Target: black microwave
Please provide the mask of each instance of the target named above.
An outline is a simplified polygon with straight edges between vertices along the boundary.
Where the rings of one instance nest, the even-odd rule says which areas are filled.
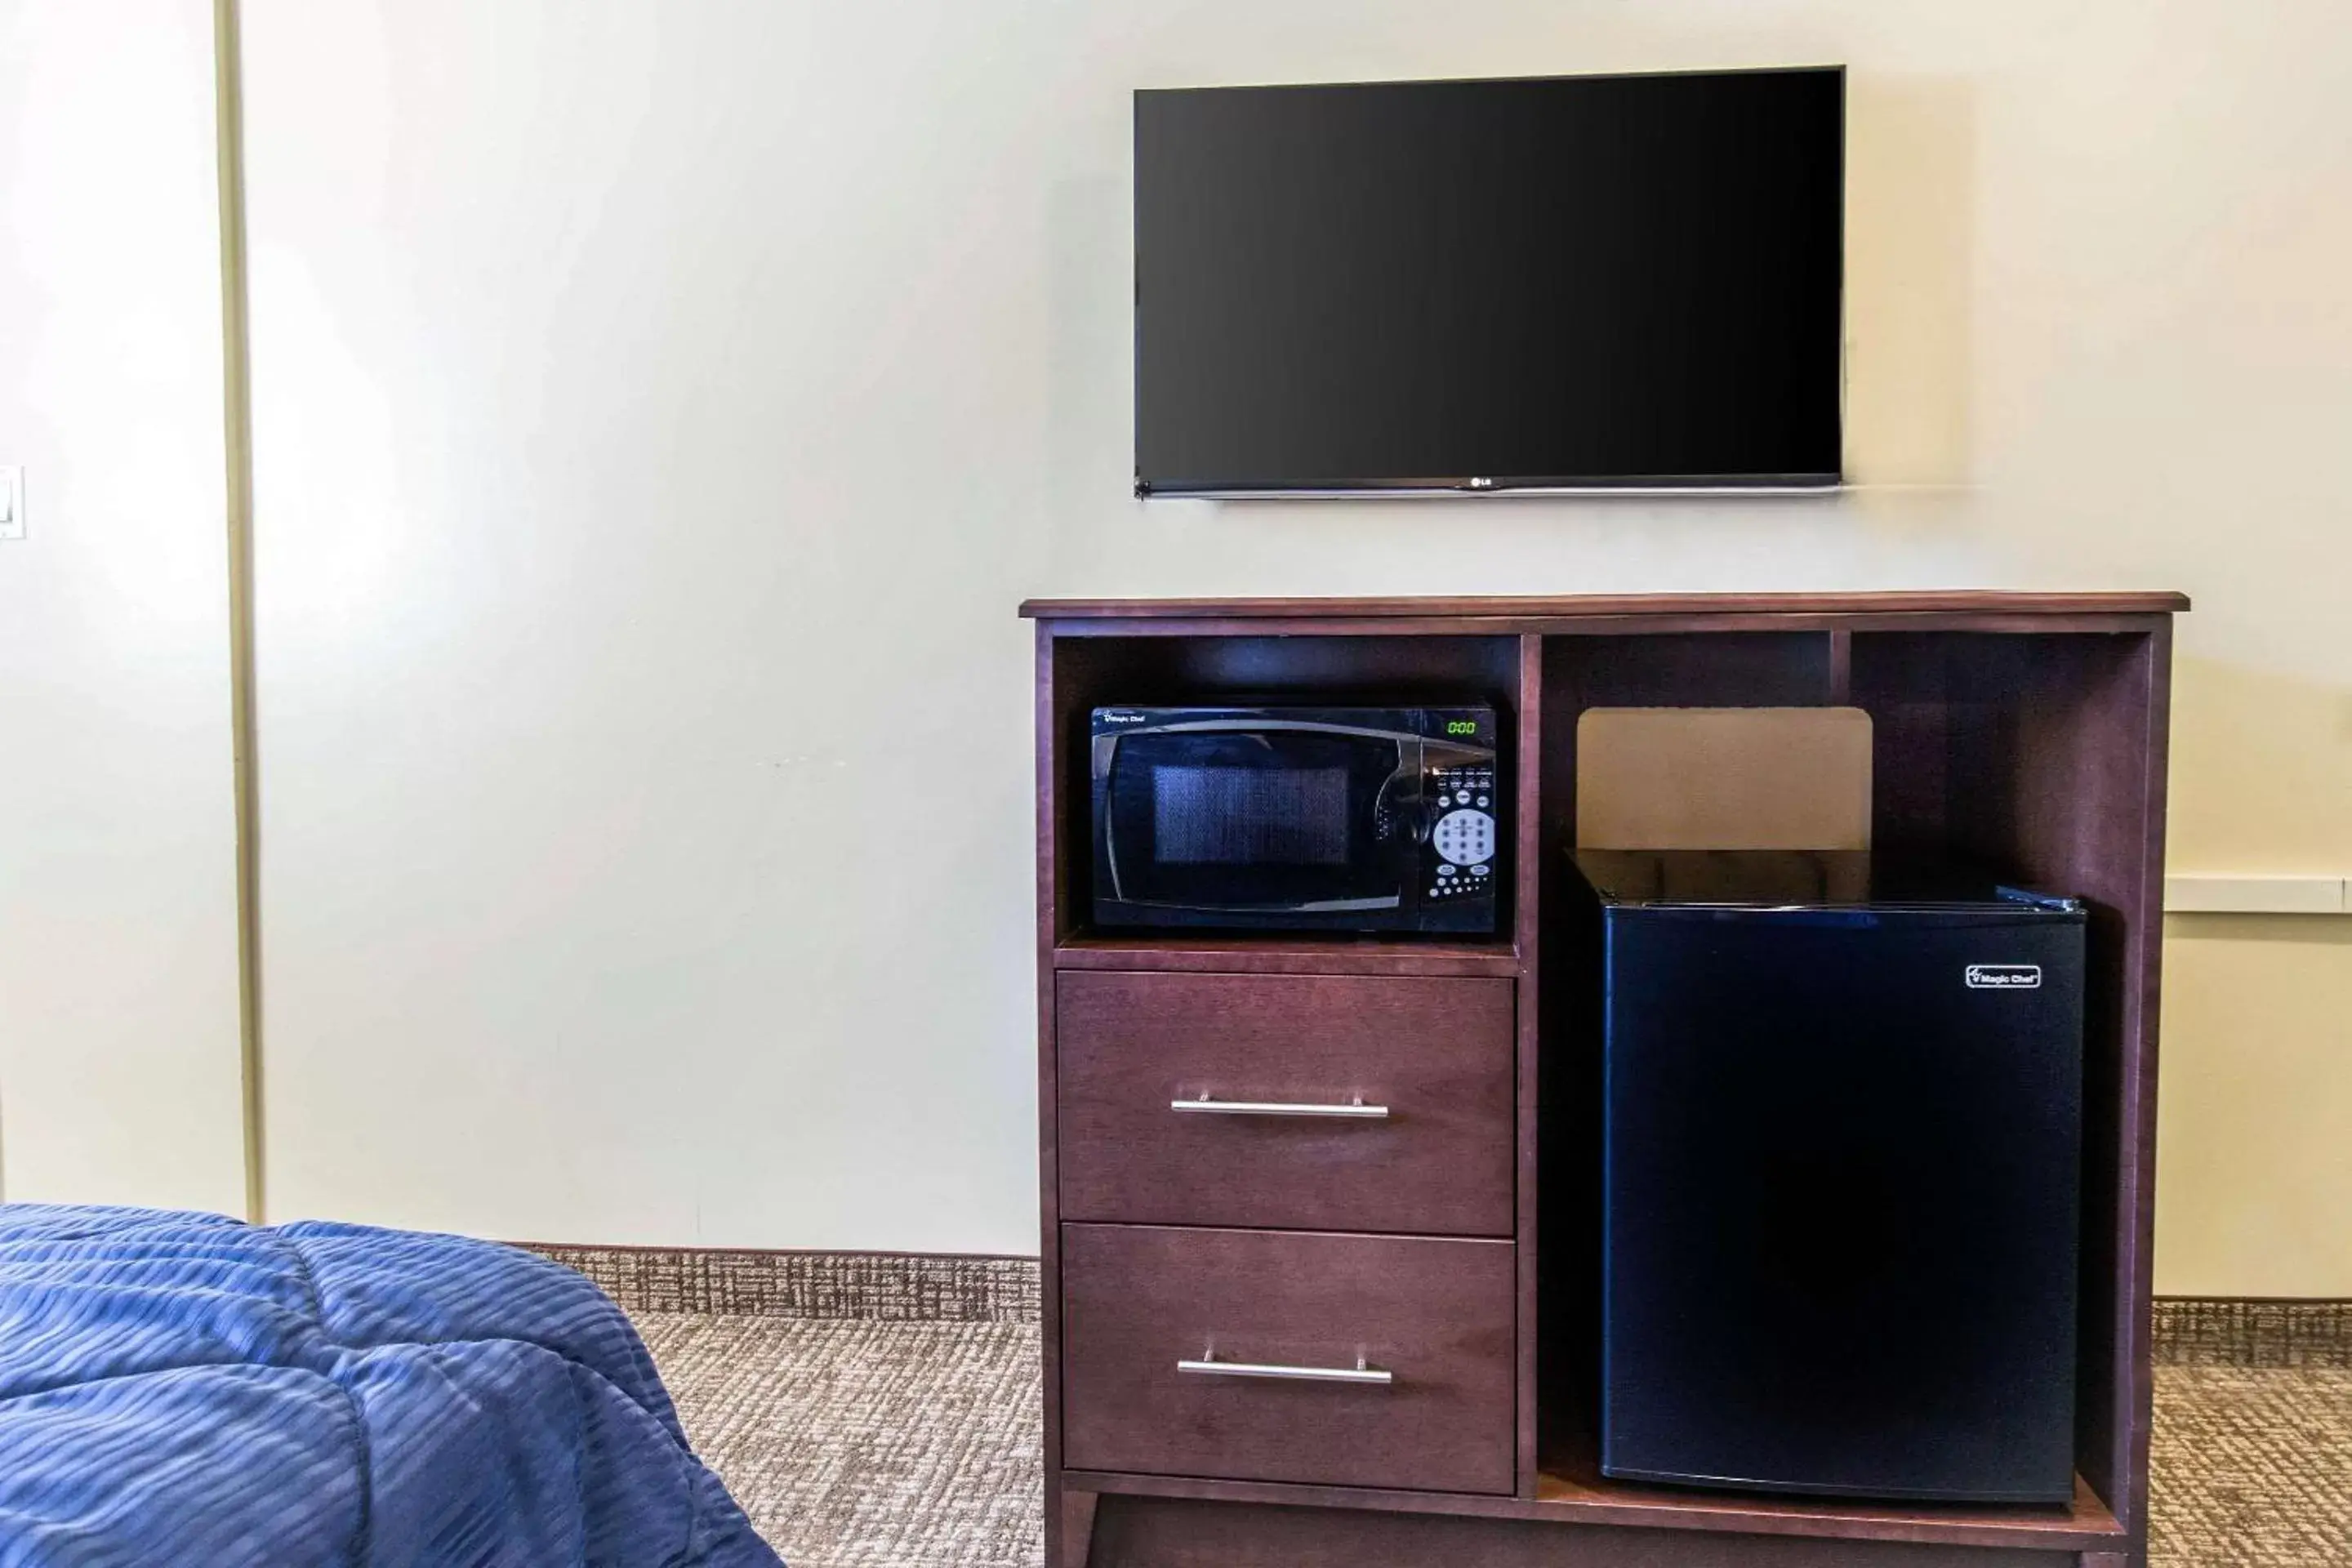
[[[1091,714],[1093,918],[1099,928],[1175,926],[1490,934],[1496,930],[1507,783],[1497,766],[1496,711],[1488,707],[1316,708],[1312,707],[1098,707]]]

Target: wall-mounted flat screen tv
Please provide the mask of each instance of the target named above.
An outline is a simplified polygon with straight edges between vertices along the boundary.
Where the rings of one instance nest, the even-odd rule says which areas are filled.
[[[1596,77],[1146,90],[1135,94],[1136,485],[1138,494],[1835,486],[1842,477],[1841,363],[1843,70],[1823,68]]]

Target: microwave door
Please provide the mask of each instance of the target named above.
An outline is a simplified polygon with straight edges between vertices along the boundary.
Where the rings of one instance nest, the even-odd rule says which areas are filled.
[[[1402,910],[1410,896],[1417,826],[1418,738],[1326,727],[1281,727],[1260,724],[1177,729],[1120,736],[1108,763],[1105,845],[1114,896],[1124,903],[1212,915],[1377,913]]]

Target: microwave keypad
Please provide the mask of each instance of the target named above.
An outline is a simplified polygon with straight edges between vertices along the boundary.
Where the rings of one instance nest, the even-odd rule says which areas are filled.
[[[1496,821],[1490,814],[1474,809],[1454,809],[1440,817],[1433,831],[1433,839],[1444,859],[1456,866],[1472,866],[1490,861],[1496,855]]]
[[[1474,766],[1436,770],[1433,775],[1436,793],[1435,804],[1441,807],[1469,807],[1491,811],[1496,772],[1490,763]]]
[[[1439,770],[1434,773],[1434,803],[1439,814],[1432,833],[1432,844],[1442,859],[1428,888],[1428,896],[1438,900],[1492,896],[1492,864],[1496,851],[1496,823],[1493,812],[1495,772],[1491,764]]]

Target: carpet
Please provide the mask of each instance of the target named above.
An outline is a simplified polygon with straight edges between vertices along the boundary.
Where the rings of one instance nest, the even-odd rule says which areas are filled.
[[[1039,1332],[1034,1322],[843,1321],[642,1311],[633,1314],[673,1395],[694,1450],[719,1474],[755,1527],[793,1568],[1035,1568],[1043,1563]]]
[[[635,1318],[676,1398],[688,1437],[793,1568],[1036,1568],[1041,1562],[1038,1339],[1034,1323],[986,1320],[936,1322],[825,1320],[639,1310]],[[2342,1568],[2352,1563],[2352,1370],[2318,1356],[2277,1357],[2273,1365],[2167,1364],[2158,1367],[2151,1554],[2158,1568]]]

